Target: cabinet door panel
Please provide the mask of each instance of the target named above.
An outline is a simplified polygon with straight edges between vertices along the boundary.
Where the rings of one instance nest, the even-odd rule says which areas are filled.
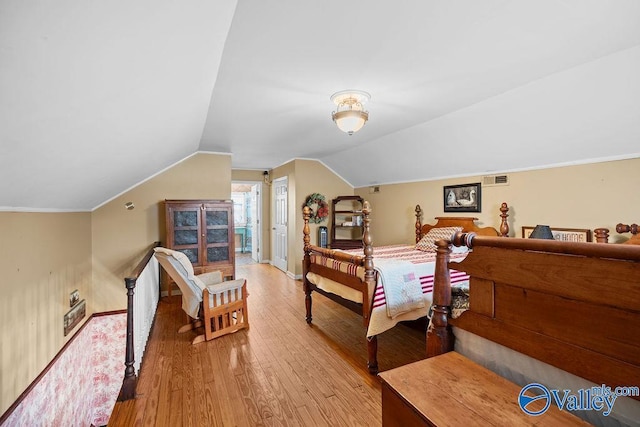
[[[174,245],[187,245],[198,244],[198,230],[174,230]]]
[[[184,253],[194,265],[201,264],[201,250],[200,248],[202,239],[199,231],[201,220],[199,204],[186,204],[184,205],[168,205],[167,218],[169,221],[167,225],[167,238],[169,247],[180,251]]]
[[[233,263],[232,253],[233,247],[233,243],[232,239],[233,235],[233,218],[231,206],[207,205],[205,211],[205,215],[203,220],[206,225],[206,239],[205,243],[206,249],[206,263],[211,264],[216,264]]]
[[[229,243],[229,234],[227,227],[220,229],[207,229],[207,244],[216,243],[223,243],[225,244]]]
[[[198,259],[199,250],[196,248],[185,248],[181,249],[175,249],[183,253],[188,257],[192,264],[198,264],[199,258]]]
[[[175,210],[174,213],[174,227],[178,228],[181,227],[198,227],[198,210]]]
[[[226,261],[229,261],[229,246],[220,246],[216,247],[207,247],[207,254],[208,262],[210,263]]]
[[[227,227],[229,224],[229,211],[225,210],[219,210],[215,211],[207,210],[206,213],[206,227],[215,226],[222,226]]]

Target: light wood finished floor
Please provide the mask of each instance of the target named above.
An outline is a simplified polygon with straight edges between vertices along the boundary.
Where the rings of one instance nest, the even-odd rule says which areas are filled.
[[[249,292],[248,305],[250,329],[193,346],[189,344],[196,334],[192,331],[178,335],[175,331],[187,321],[180,305],[180,295],[161,299],[145,357],[137,389],[138,399],[116,404],[109,426],[155,425],[162,426],[262,426],[283,425],[306,426],[381,426],[381,391],[379,379],[369,374],[366,368],[365,330],[361,317],[321,295],[314,294],[313,327],[305,323],[304,296],[301,282],[292,280],[279,270],[269,265],[255,264],[238,267],[237,276],[247,278]],[[423,333],[402,324],[379,336],[379,363],[381,371],[416,361],[425,357],[425,339]]]

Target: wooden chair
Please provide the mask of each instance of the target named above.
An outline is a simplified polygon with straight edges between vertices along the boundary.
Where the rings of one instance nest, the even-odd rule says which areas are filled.
[[[161,247],[157,247],[154,254],[160,264],[180,288],[182,295],[182,308],[190,318],[190,323],[181,327],[177,332],[182,333],[199,327],[204,326],[204,334],[198,336],[193,340],[192,344],[208,341],[223,335],[249,327],[247,307],[247,300],[246,279],[238,279],[224,282],[221,271],[210,272],[195,276],[191,262],[184,253]]]

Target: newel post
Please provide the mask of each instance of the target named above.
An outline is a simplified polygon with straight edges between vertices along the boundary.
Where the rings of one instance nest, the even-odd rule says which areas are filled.
[[[125,375],[121,389],[117,401],[125,401],[135,398],[136,393],[137,379],[133,365],[134,365],[134,328],[133,317],[134,291],[136,284],[136,278],[125,278],[125,284],[127,291],[127,317],[126,340],[125,371]]]

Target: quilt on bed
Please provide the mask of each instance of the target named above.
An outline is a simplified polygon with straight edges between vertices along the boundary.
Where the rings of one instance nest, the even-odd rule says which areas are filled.
[[[374,267],[377,259],[397,259],[409,261],[413,266],[423,292],[424,306],[391,318],[388,314],[384,287],[377,283],[373,294],[372,310],[367,333],[368,337],[379,334],[395,326],[399,321],[414,320],[427,315],[432,301],[435,267],[435,253],[416,250],[414,245],[391,245],[391,246],[374,247]],[[311,262],[323,265],[364,279],[364,268],[350,263],[338,261],[317,255],[311,255]],[[357,292],[360,297],[360,301],[355,298],[352,289],[328,280],[321,280],[315,275],[310,275],[309,280],[321,289],[334,293],[352,301],[361,302],[361,293]],[[451,269],[451,280],[452,286],[463,286],[468,284],[468,275]],[[453,262],[458,262],[466,258],[466,253],[456,254],[452,253],[449,259]],[[344,252],[357,255],[362,255],[362,250],[349,250]]]

